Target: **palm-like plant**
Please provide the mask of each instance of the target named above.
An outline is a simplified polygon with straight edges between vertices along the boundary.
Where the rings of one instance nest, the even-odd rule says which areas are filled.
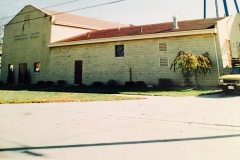
[[[184,83],[188,83],[188,79],[192,71],[194,73],[197,86],[198,88],[199,86],[197,75],[199,72],[199,74],[203,73],[203,75],[207,75],[207,73],[210,73],[213,68],[212,62],[211,61],[207,52],[198,56],[195,56],[194,54],[183,51],[179,51],[177,55],[172,64],[170,69],[174,68],[174,73],[178,68],[181,69],[181,73],[183,76],[185,80]]]

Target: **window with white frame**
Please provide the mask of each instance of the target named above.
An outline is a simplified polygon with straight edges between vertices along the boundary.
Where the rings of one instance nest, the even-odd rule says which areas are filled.
[[[8,72],[13,71],[13,64],[8,64]]]
[[[36,73],[40,72],[40,62],[35,62],[34,65],[34,72]]]
[[[115,48],[115,57],[124,57],[124,45],[116,45]]]

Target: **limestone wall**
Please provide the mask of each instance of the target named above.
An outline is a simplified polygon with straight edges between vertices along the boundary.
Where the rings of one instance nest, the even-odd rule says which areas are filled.
[[[49,63],[50,51],[47,45],[50,41],[51,23],[51,18],[44,13],[31,6],[26,6],[9,24],[5,26],[5,33],[3,45],[2,66],[2,74],[1,79],[5,82],[7,81],[8,69],[8,65],[11,64],[13,65],[13,69],[15,76],[15,83],[18,83],[19,64],[23,63],[27,63],[27,68],[30,72],[32,81],[32,83],[36,83],[40,79],[46,80],[49,72]],[[34,62],[40,62],[41,66],[39,73],[34,73]],[[30,22],[24,22],[25,16],[30,15]]]
[[[148,84],[157,85],[159,78],[169,78],[173,81],[175,85],[179,85],[184,81],[179,69],[175,74],[170,68],[172,62],[178,52],[182,50],[196,54],[201,54],[207,52],[209,53],[214,65],[214,68],[211,74],[205,77],[199,74],[199,84],[205,86],[214,86],[218,85],[218,78],[216,60],[216,54],[214,44],[213,36],[209,34],[207,35],[186,36],[180,37],[162,38],[116,42],[112,42],[95,44],[90,44],[70,46],[51,48],[50,65],[50,75],[49,79],[56,81],[62,79],[67,80],[70,84],[74,84],[74,64],[76,60],[83,60],[83,84],[90,84],[95,81],[100,81],[105,83],[109,80],[112,79],[116,80],[119,84],[124,84],[124,82],[130,80],[130,67],[132,71],[132,81],[144,81]],[[115,57],[115,45],[124,45],[124,57]],[[167,57],[169,62],[169,66],[160,66],[160,58]],[[159,51],[159,44],[164,42],[167,42],[167,51]],[[192,75],[191,79],[194,85],[194,78]]]

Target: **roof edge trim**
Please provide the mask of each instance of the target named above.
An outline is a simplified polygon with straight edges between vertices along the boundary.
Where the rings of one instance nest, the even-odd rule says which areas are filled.
[[[88,44],[101,43],[108,42],[123,41],[134,40],[147,39],[158,38],[169,37],[180,36],[191,35],[208,34],[217,33],[217,32],[216,28],[212,29],[196,30],[187,31],[175,32],[162,33],[152,34],[140,35],[130,36],[116,37],[104,38],[85,40],[75,41],[67,42],[55,43],[51,43],[47,46],[51,48],[55,47],[66,46],[75,45]]]

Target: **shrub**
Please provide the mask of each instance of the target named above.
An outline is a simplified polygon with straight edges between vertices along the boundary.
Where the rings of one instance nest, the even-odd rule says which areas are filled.
[[[146,88],[147,86],[145,82],[143,81],[137,81],[135,85],[137,87],[142,88]]]
[[[11,69],[10,69],[8,73],[7,80],[8,85],[9,84],[13,84],[15,80],[14,73]]]
[[[90,85],[93,87],[101,87],[105,85],[101,82],[97,81],[98,82],[94,82]]]
[[[160,78],[159,81],[158,86],[161,88],[170,88],[172,85],[172,81],[170,79],[166,78]]]
[[[66,86],[67,85],[67,81],[63,80],[58,80],[57,83],[61,86]]]
[[[83,84],[79,84],[74,86],[81,87],[87,87],[89,85]]]
[[[126,81],[124,86],[129,88],[130,87],[134,87],[135,86],[135,82],[130,81]]]
[[[110,80],[107,82],[107,86],[117,86],[117,82],[114,80]]]
[[[39,81],[35,84],[40,85],[45,85],[45,82],[43,81]]]
[[[0,82],[0,86],[4,85],[4,84],[1,80]]]
[[[47,86],[54,86],[56,84],[52,81],[48,81],[44,84]]]

